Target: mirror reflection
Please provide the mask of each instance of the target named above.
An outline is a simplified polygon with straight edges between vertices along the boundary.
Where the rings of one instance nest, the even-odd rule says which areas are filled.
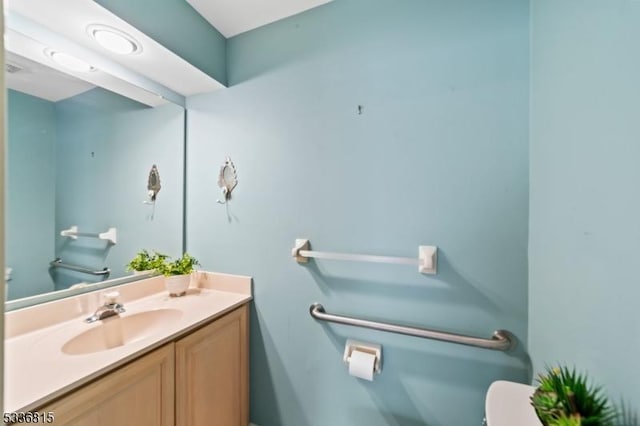
[[[6,264],[7,299],[12,300],[128,276],[124,266],[142,248],[169,253],[182,252],[182,230],[184,111],[179,105],[167,104],[153,108],[52,69],[14,53],[6,52],[7,117]],[[160,183],[157,170],[162,170],[162,194],[152,206],[147,205],[150,164],[156,167],[157,191]],[[106,232],[113,227],[117,233],[117,242],[91,237]],[[50,266],[55,259],[62,263],[80,267],[85,271]],[[61,232],[75,227],[79,237],[62,236]],[[109,276],[86,273],[110,269]],[[155,209],[152,217],[149,213],[150,208]]]

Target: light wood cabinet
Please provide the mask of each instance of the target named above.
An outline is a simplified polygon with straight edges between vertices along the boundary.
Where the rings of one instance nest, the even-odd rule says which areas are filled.
[[[206,325],[129,363],[37,410],[42,413],[53,412],[56,426],[201,426],[247,426],[249,410],[248,401],[248,305],[243,305]]]
[[[39,410],[43,412],[54,412],[56,425],[83,426],[102,426],[125,425],[148,426],[174,426],[174,344],[170,343],[148,354]]]
[[[176,426],[246,426],[248,421],[248,309],[246,305],[181,339],[176,342]]]

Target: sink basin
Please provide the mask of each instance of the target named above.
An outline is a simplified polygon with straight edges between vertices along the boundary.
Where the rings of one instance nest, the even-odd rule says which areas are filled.
[[[181,310],[171,309],[158,309],[133,314],[121,317],[116,316],[100,321],[100,325],[94,327],[68,340],[61,348],[62,352],[69,355],[79,355],[93,353],[111,349],[135,342],[153,335],[180,318],[182,314]]]

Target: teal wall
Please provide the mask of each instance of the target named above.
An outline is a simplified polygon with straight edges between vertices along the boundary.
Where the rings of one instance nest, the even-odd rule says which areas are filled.
[[[9,287],[8,300],[54,290],[53,283],[48,273],[48,264],[54,257],[54,236],[55,232],[54,209],[55,187],[55,143],[56,137],[55,114],[55,104],[42,99],[7,89],[7,162],[5,171],[7,184],[5,230],[6,228],[6,265],[13,269],[12,278]]]
[[[529,361],[522,353],[527,341],[528,120],[529,8],[527,0],[447,1],[340,0],[228,40],[229,90],[188,98],[187,195],[187,248],[202,261],[204,269],[254,276],[254,302],[251,314],[251,420],[261,426],[340,425],[480,425],[486,388],[495,379],[530,380]],[[322,302],[329,311],[488,337],[497,327],[512,330],[521,341],[520,352],[508,354],[356,328],[323,325],[310,318],[308,308],[312,302]],[[412,267],[320,261],[301,267],[289,255],[296,238],[307,237],[317,250],[416,257],[418,244],[434,244],[440,247],[438,276],[422,276]],[[385,371],[370,384],[349,376],[341,358],[347,337],[383,344]],[[217,171],[228,154],[237,166],[239,182],[228,207],[218,205]]]
[[[184,0],[95,0],[102,6],[106,8],[206,73],[224,85],[227,84],[226,49],[227,42],[223,35],[212,26]]]
[[[637,46],[640,35],[640,2],[621,0],[535,0],[532,4],[531,98],[531,159],[529,313],[529,347],[536,370],[540,371],[545,363],[566,363],[587,371],[598,382],[605,386],[611,396],[635,401],[635,409],[640,410],[640,371],[637,367],[640,339],[637,302],[640,297],[637,274],[640,234],[640,166],[640,121],[637,114],[640,109],[640,57]]]
[[[111,279],[125,275],[125,265],[141,248],[154,249],[175,256],[182,254],[182,242],[184,109],[172,104],[151,108],[101,89],[95,89],[56,104],[56,119],[58,130],[56,189],[56,230],[62,230],[76,224],[82,232],[104,232],[110,227],[117,227],[118,244],[110,247],[102,240],[82,238],[75,241],[56,235],[56,255],[66,262],[101,269],[106,265],[112,269]],[[153,207],[142,204],[147,197],[147,182],[149,171],[154,163],[158,167],[162,188],[158,196],[153,220],[148,219]],[[63,288],[72,282],[97,280],[87,275],[56,269],[56,285]]]

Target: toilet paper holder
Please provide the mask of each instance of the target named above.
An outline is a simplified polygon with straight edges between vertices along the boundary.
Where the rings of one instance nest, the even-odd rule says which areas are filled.
[[[374,369],[374,373],[380,374],[381,370],[382,360],[382,346],[378,344],[357,341],[352,339],[347,339],[343,356],[343,362],[348,365],[349,364],[351,355],[354,350],[371,354],[375,356]]]

